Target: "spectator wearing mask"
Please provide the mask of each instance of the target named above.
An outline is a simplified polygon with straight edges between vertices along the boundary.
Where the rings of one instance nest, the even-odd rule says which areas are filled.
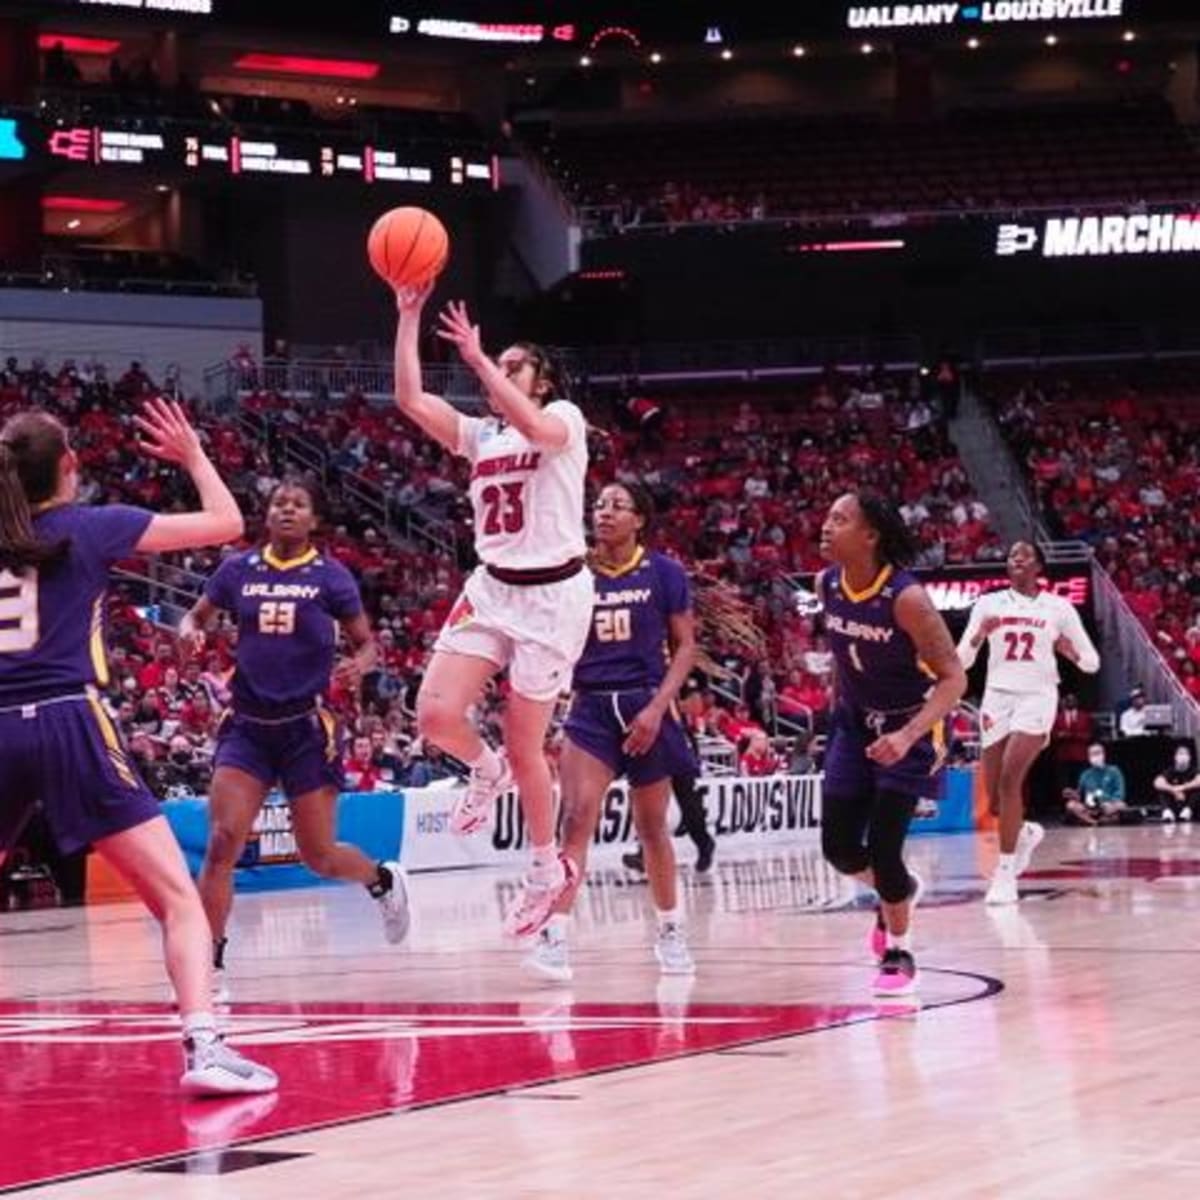
[[[1192,821],[1194,793],[1200,790],[1200,774],[1195,765],[1192,748],[1186,744],[1180,744],[1175,749],[1171,767],[1157,775],[1154,781],[1157,796],[1162,805],[1162,821],[1172,823],[1177,820],[1187,822]]]
[[[1076,788],[1067,790],[1064,794],[1067,814],[1084,824],[1093,825],[1118,823],[1129,810],[1125,802],[1125,778],[1119,766],[1107,764],[1105,748],[1100,742],[1093,742],[1088,748],[1088,765],[1081,774]]]
[[[161,779],[167,794],[180,793],[191,795],[202,794],[206,784],[206,773],[197,758],[191,742],[185,734],[177,733],[170,738],[166,759],[161,765]]]

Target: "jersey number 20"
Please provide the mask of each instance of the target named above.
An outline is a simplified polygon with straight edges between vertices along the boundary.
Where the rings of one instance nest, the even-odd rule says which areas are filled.
[[[597,640],[601,642],[618,642],[629,641],[632,635],[631,624],[631,611],[626,607],[616,609],[601,609],[595,613],[595,631]]]
[[[38,580],[36,571],[29,571],[19,576],[7,570],[0,572],[0,654],[31,650],[37,642],[39,634],[38,596]]]

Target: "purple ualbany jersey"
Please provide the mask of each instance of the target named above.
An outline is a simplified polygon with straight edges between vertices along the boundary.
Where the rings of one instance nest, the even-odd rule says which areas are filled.
[[[0,571],[0,709],[84,690],[89,685],[107,686],[108,680],[104,622],[104,599],[111,565],[131,555],[154,515],[150,511],[126,506],[93,507],[71,504],[55,506],[35,515],[33,525],[38,541],[49,544],[68,538],[70,547],[64,560],[39,571],[31,570],[19,575]]]
[[[595,596],[592,630],[573,674],[574,697],[564,730],[572,742],[636,786],[695,771],[694,756],[678,719],[672,712],[664,717],[657,742],[647,753],[633,757],[622,750],[632,720],[650,702],[665,677],[670,657],[670,618],[691,610],[690,588],[685,570],[670,557],[640,548],[630,562],[616,571],[593,565]]]
[[[233,708],[236,712],[272,720],[312,710],[316,700],[329,689],[337,638],[337,623],[357,617],[364,609],[356,579],[343,564],[312,549],[292,560],[279,560],[268,547],[238,554],[226,560],[206,583],[205,597],[214,605],[233,614],[238,628],[236,667],[232,683]]]
[[[159,807],[132,767],[122,738],[100,702],[97,689],[108,685],[104,619],[104,597],[112,564],[131,555],[154,516],[150,511],[123,506],[90,507],[70,504],[52,507],[34,516],[35,535],[46,544],[68,539],[66,556],[58,562],[19,574],[0,571],[0,852],[10,846],[35,806],[41,806],[60,850],[67,854],[155,817]]]
[[[640,547],[630,562],[621,568],[611,571],[593,563],[595,594],[592,630],[572,676],[574,690],[616,690],[636,688],[657,688],[665,677],[670,655],[670,617],[691,610],[690,586],[683,566],[667,556]]]
[[[358,585],[346,566],[312,549],[292,560],[279,560],[269,547],[236,555],[222,564],[206,584],[205,595],[211,603],[234,614],[238,628],[236,666],[232,686],[233,705],[220,726],[214,766],[234,768],[254,777],[268,787],[278,784],[290,800],[342,786],[341,734],[333,715],[320,706],[320,698],[329,688],[337,640],[336,623],[356,617],[364,610]]]
[[[877,787],[930,797],[937,796],[945,753],[945,737],[941,723],[915,743],[905,758],[890,767],[879,767],[866,757],[866,748],[881,735],[899,730],[922,707],[935,679],[932,672],[921,662],[916,645],[895,617],[895,603],[902,591],[919,581],[911,572],[887,567],[862,592],[854,592],[846,583],[839,569],[833,568],[822,574],[819,587],[825,613],[825,626],[836,667],[836,701],[831,719],[830,742],[825,761],[825,789],[829,794],[858,793]]]

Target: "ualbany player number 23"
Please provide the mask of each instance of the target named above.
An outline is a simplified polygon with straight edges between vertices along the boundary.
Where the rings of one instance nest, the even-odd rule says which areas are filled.
[[[209,838],[198,886],[212,927],[217,998],[228,999],[225,957],[227,923],[233,899],[233,870],[268,793],[278,783],[289,802],[300,857],[317,875],[361,883],[378,903],[389,942],[405,938],[410,920],[405,873],[396,861],[372,862],[360,849],[336,838],[336,812],[342,777],[340,733],[335,716],[322,703],[336,673],[353,686],[375,664],[376,649],[357,583],[346,567],[311,544],[320,506],[315,487],[303,479],[285,479],[270,493],[266,516],[267,544],[226,559],[208,581],[204,594],[180,622],[180,639],[194,652],[203,647],[205,629],[220,610],[233,614],[238,632],[231,709],[222,717],[209,799]],[[334,668],[338,628],[354,652]]]

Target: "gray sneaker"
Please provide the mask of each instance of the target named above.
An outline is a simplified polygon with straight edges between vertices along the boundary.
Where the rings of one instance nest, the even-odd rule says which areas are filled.
[[[654,947],[654,954],[664,975],[693,975],[696,970],[696,964],[688,948],[682,926],[673,923],[661,926]]]
[[[279,1083],[278,1076],[270,1069],[244,1057],[219,1038],[197,1039],[185,1036],[184,1043],[185,1069],[180,1081],[184,1093],[196,1096],[211,1096],[253,1094],[275,1091]]]
[[[569,962],[568,944],[566,938],[553,936],[549,928],[543,928],[538,934],[530,953],[522,960],[523,967],[531,974],[539,978],[558,983],[566,983],[572,980],[573,972]]]
[[[407,876],[397,861],[385,861],[380,865],[391,876],[392,884],[389,890],[375,897],[380,909],[386,940],[392,944],[400,944],[406,939],[410,928],[411,916]]]

